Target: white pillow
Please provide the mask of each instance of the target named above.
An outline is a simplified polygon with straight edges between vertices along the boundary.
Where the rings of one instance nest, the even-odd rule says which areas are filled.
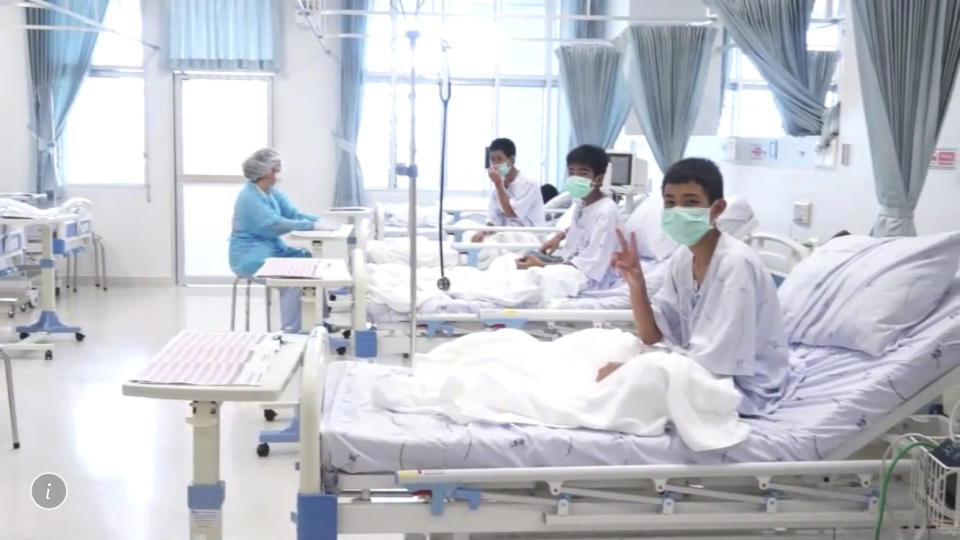
[[[784,315],[784,326],[789,342],[821,346],[834,346],[858,350],[877,357],[895,344],[904,332],[924,319],[934,310],[945,294],[958,270],[960,258],[960,231],[914,238],[874,238],[858,236],[848,236],[831,240],[797,265],[778,290]]]
[[[664,260],[677,248],[678,244],[668,237],[661,227],[662,201],[656,197],[648,197],[635,209],[626,221],[624,228],[628,239],[630,233],[635,233],[640,256],[647,259]]]

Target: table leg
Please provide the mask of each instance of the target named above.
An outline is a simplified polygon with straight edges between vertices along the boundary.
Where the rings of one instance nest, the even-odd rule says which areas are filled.
[[[41,270],[41,286],[39,303],[41,308],[39,320],[31,325],[17,327],[16,331],[22,334],[45,333],[70,333],[77,334],[77,338],[81,340],[80,328],[65,325],[59,319],[56,313],[55,284],[55,262],[53,250],[53,230],[51,225],[45,224],[40,226],[44,232],[41,236],[42,242],[42,249],[40,262]]]
[[[190,513],[190,540],[222,540],[222,507],[225,496],[225,484],[219,477],[219,457],[220,443],[219,402],[200,401],[192,402],[193,414],[188,420],[193,430],[193,482],[188,488],[188,506]]]
[[[318,321],[317,312],[317,289],[313,287],[303,287],[301,294],[301,331],[309,331],[322,321],[322,315]]]
[[[11,426],[13,448],[17,450],[20,446],[16,409],[15,405],[14,388],[13,384],[11,360],[9,356],[4,350],[0,349],[0,358],[2,358],[4,363],[6,384],[7,389],[9,410]]]
[[[323,241],[319,240],[313,240],[311,243],[311,256],[314,258],[323,258]]]

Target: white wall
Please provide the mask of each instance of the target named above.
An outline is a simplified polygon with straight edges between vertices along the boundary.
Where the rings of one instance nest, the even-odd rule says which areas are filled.
[[[26,33],[16,28],[23,23],[23,9],[4,4],[0,10],[0,63],[3,67],[0,71],[0,160],[3,164],[0,170],[0,191],[30,191],[34,184],[33,177],[32,143],[33,139],[27,128],[29,121],[29,73],[27,61]]]
[[[94,204],[97,231],[103,236],[108,255],[108,269],[111,276],[134,279],[140,282],[171,283],[176,277],[174,114],[173,75],[163,68],[161,53],[145,49],[145,83],[147,176],[149,187],[67,187],[66,196],[88,197]],[[283,187],[304,211],[317,212],[329,207],[333,196],[334,146],[331,135],[337,116],[339,70],[335,61],[325,55],[311,32],[295,24],[293,7],[285,10],[285,55],[283,72],[276,77],[274,89],[274,143],[284,157],[285,170]],[[0,190],[29,190],[33,184],[31,138],[27,129],[28,79],[25,32],[16,27],[21,24],[22,9],[3,6],[0,10],[0,52],[4,69],[0,70],[0,150],[4,166],[0,178]],[[144,2],[144,40],[155,43],[161,42],[162,2]]]

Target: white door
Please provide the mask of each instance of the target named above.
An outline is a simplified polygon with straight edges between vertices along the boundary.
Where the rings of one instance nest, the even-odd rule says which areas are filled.
[[[254,150],[272,145],[272,76],[244,75],[232,76],[186,73],[176,75],[177,227],[178,282],[182,284],[223,283],[234,277],[229,266],[228,251],[234,202],[246,180],[243,176],[241,164]]]

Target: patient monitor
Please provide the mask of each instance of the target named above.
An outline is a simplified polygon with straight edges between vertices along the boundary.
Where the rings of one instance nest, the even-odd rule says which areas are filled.
[[[604,188],[615,194],[626,197],[626,213],[630,213],[634,210],[636,196],[648,194],[649,189],[647,161],[635,157],[632,153],[611,152],[607,151],[609,163],[603,184]]]

